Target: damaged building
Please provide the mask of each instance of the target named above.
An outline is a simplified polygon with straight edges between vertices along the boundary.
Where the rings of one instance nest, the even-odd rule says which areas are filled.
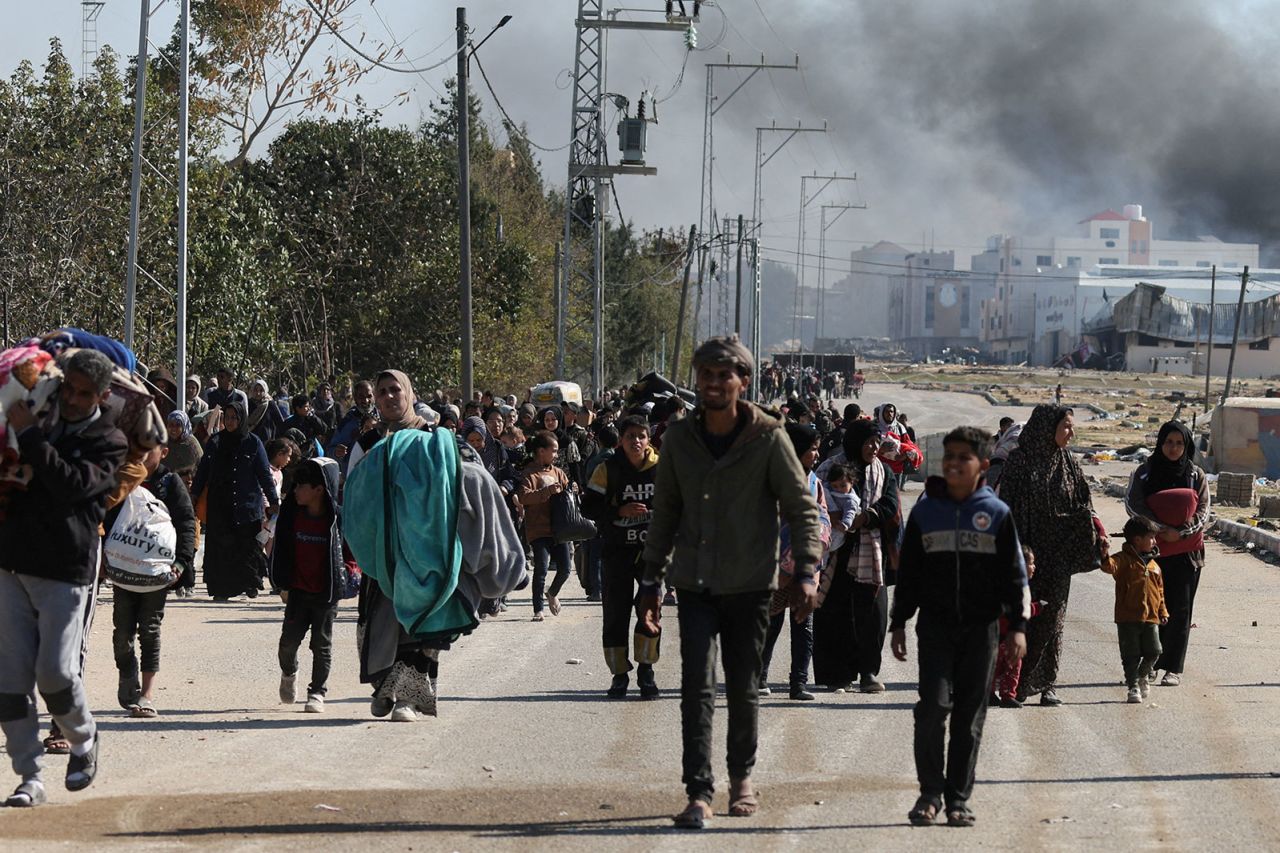
[[[1168,286],[1139,281],[1132,290],[1083,322],[1083,345],[1093,353],[1108,356],[1122,352],[1127,370],[1203,376],[1208,368],[1215,376],[1225,376],[1231,358],[1232,340],[1236,323],[1238,292],[1228,279],[1225,287],[1220,287],[1212,311],[1209,299],[1187,298],[1171,294]],[[1272,282],[1250,283],[1240,319],[1234,367],[1236,376],[1267,378],[1280,375],[1280,289]],[[1212,325],[1212,365],[1209,358],[1210,321]]]

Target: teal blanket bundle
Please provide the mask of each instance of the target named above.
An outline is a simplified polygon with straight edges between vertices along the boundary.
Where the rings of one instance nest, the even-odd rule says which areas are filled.
[[[343,534],[359,566],[393,603],[398,622],[410,636],[419,639],[454,636],[473,629],[476,623],[470,607],[457,588],[463,557],[458,531],[460,461],[455,436],[449,431],[401,430],[379,441],[349,475],[344,491]]]

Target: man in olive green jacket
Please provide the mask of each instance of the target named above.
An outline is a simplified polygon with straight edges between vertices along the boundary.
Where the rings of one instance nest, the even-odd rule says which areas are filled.
[[[751,380],[752,356],[736,337],[708,339],[693,356],[700,402],[691,416],[675,423],[665,432],[644,556],[646,567],[638,608],[645,630],[656,635],[660,610],[658,597],[664,578],[677,589],[682,663],[681,707],[683,742],[683,777],[689,805],[675,820],[679,827],[700,828],[710,816],[714,785],[710,756],[718,637],[721,643],[730,716],[727,759],[730,781],[730,815],[753,815],[759,806],[749,777],[755,762],[758,734],[758,687],[771,593],[777,587],[780,517],[790,525],[796,568],[792,590],[792,613],[802,622],[816,606],[815,574],[821,555],[819,510],[779,415],[739,399]]]

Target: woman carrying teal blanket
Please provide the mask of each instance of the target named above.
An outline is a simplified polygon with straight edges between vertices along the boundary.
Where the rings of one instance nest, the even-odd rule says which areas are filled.
[[[482,597],[496,598],[509,593],[525,579],[524,551],[496,483],[466,449],[461,451],[452,432],[432,430],[413,410],[414,396],[408,377],[398,371],[384,371],[377,376],[374,399],[382,419],[381,428],[365,433],[352,451],[344,494],[344,537],[363,572],[357,633],[361,662],[361,682],[373,684],[372,714],[410,722],[420,713],[435,716],[439,653],[478,624],[476,609]]]

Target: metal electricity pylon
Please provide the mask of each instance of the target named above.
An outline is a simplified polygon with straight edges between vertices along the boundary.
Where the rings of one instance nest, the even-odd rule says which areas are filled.
[[[82,0],[82,60],[81,75],[86,78],[90,75],[94,62],[99,54],[98,19],[105,4],[105,0]]]
[[[620,20],[614,11],[606,18],[601,0],[579,0],[576,22],[576,38],[561,283],[564,298],[557,331],[556,378],[589,383],[593,394],[599,394],[603,386],[603,220],[605,192],[612,191],[612,179],[619,175],[656,175],[655,167],[629,164],[609,165],[606,154],[607,139],[605,126],[607,30],[629,30],[687,32],[691,22],[687,17],[655,21]]]

